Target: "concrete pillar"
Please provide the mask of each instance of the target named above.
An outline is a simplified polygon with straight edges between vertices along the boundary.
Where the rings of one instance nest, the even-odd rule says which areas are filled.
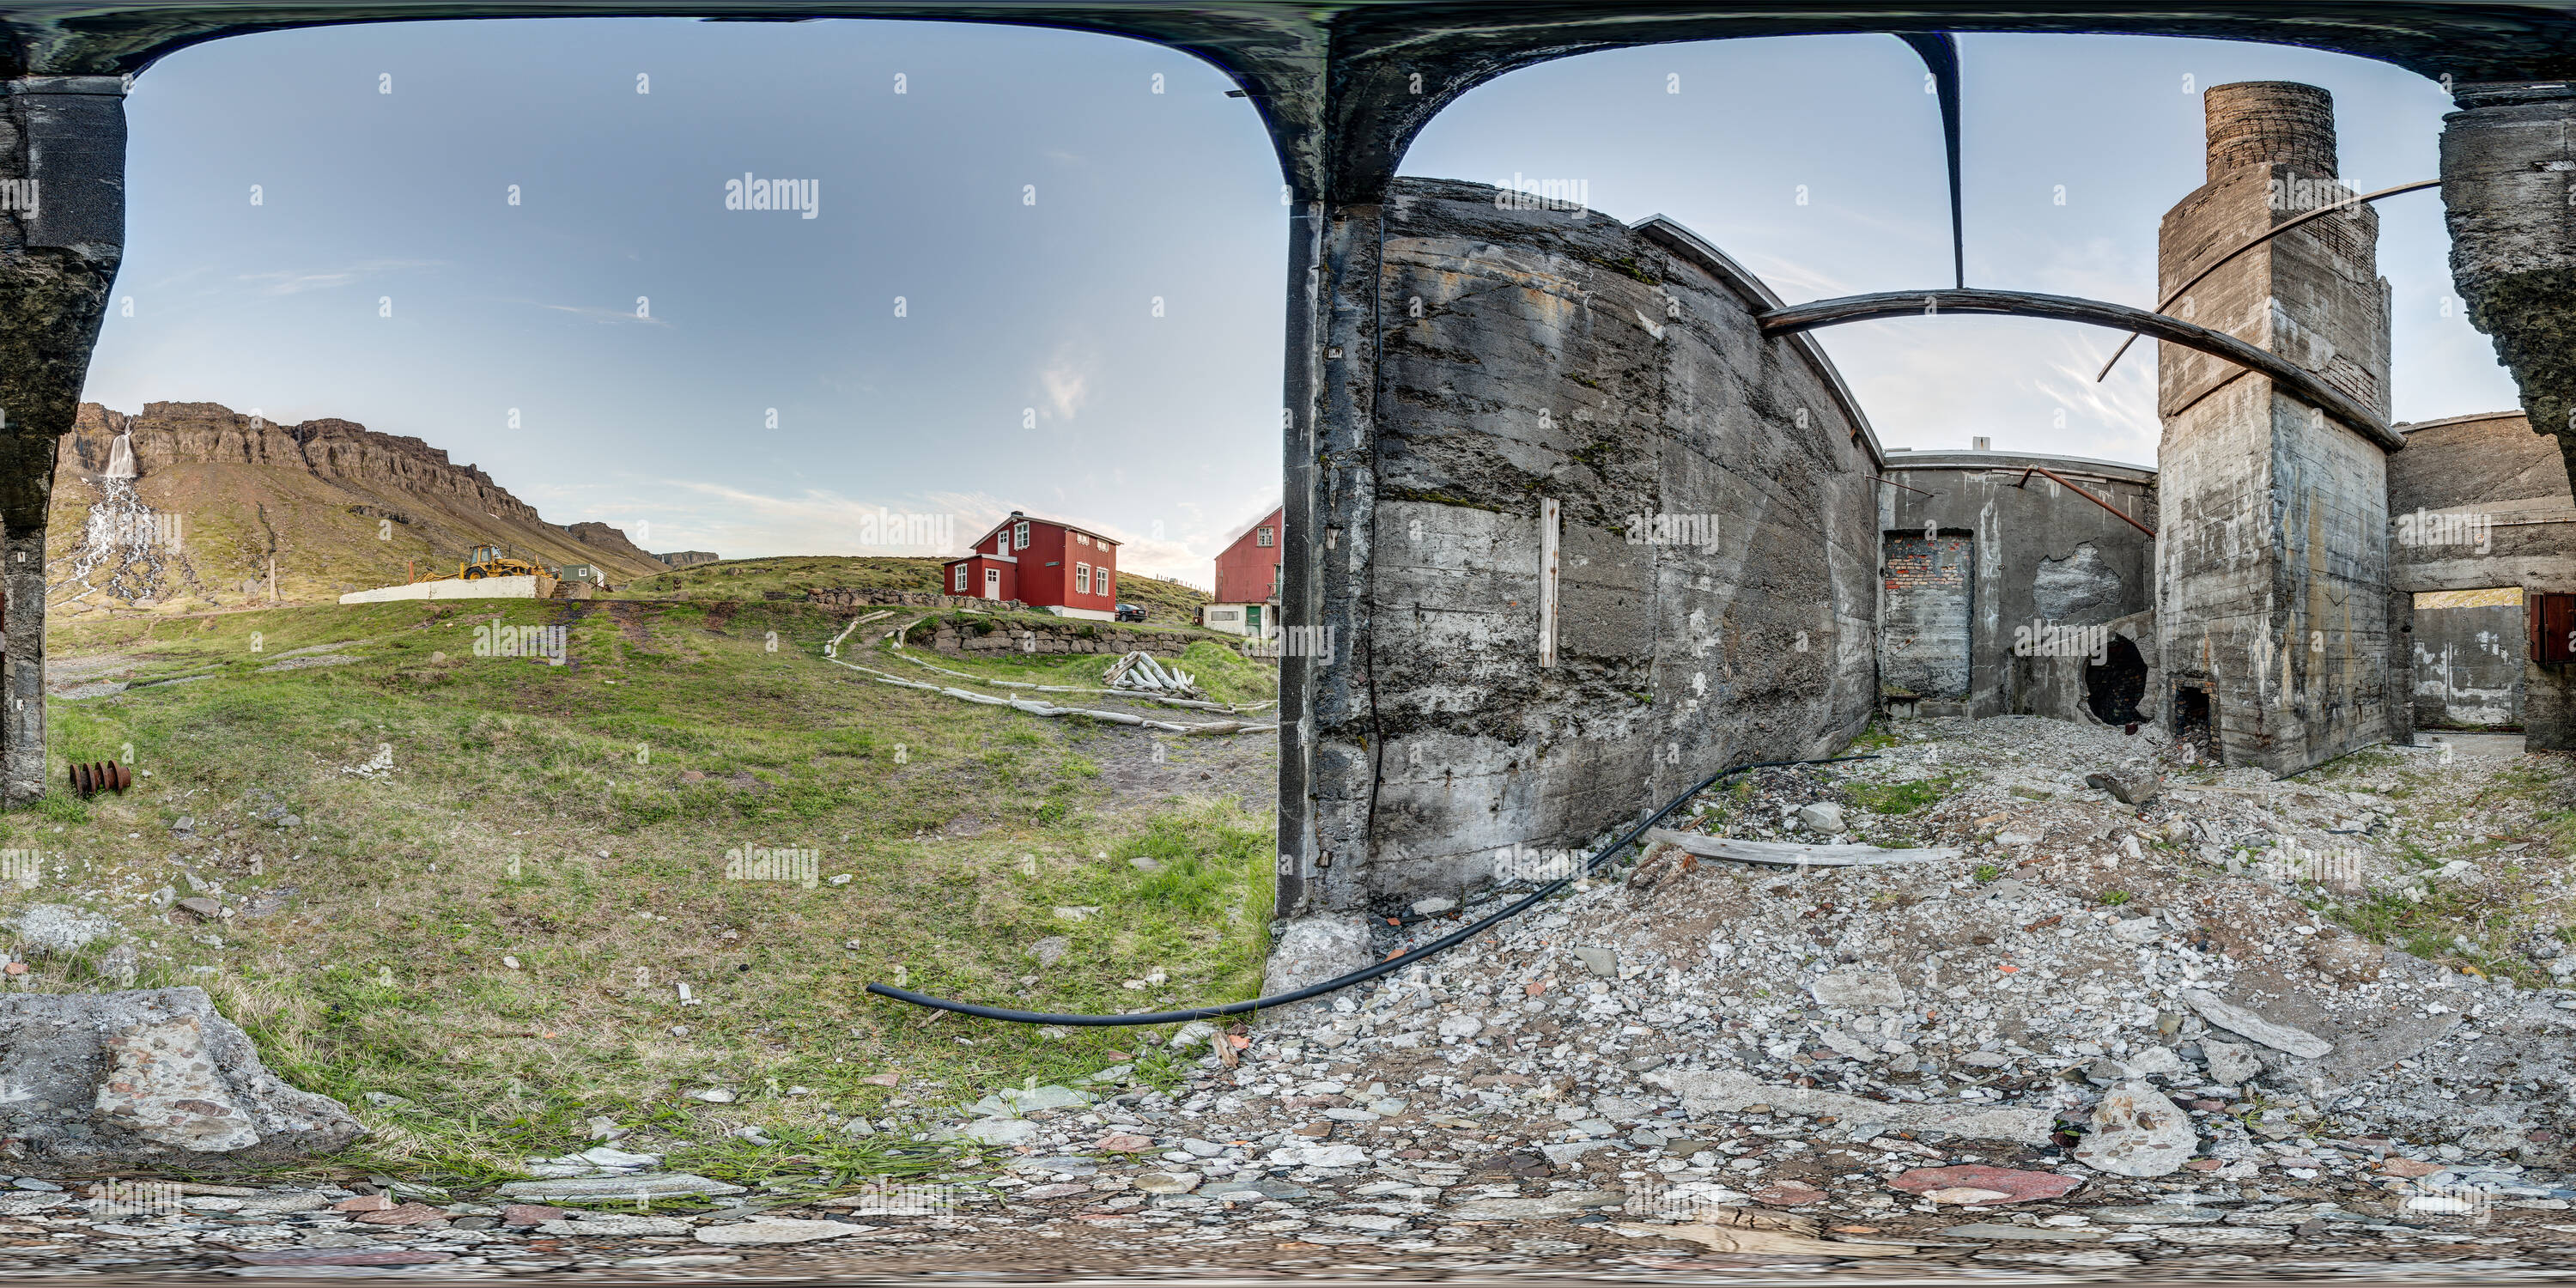
[[[2459,110],[2447,117],[2441,144],[2441,174],[2454,280],[2472,324],[2492,338],[2498,357],[2517,379],[2523,408],[2534,431],[2555,435],[2576,481],[2576,82],[2461,83],[2454,91]]]
[[[1314,200],[1293,217],[1285,399],[1289,420],[1284,474],[1287,540],[1282,556],[1282,744],[1277,917],[1287,919],[1352,909],[1362,902],[1379,750],[1368,671],[1368,563],[1375,503],[1374,432],[1382,209],[1378,204],[1341,205]]]
[[[2168,691],[2159,697],[2166,721],[2179,726],[2186,708],[2176,690],[2207,694],[2215,749],[2225,761],[2291,774],[2388,737],[2390,703],[2406,693],[2390,676],[2386,445],[2277,388],[2271,380],[2212,356],[2160,345],[2159,626]],[[2385,417],[2390,366],[2388,286],[2375,271],[2376,212],[2361,208],[2314,221],[2233,258],[2175,303],[2172,312],[2287,357]],[[2349,195],[2337,180],[2331,99],[2321,88],[2260,81],[2207,90],[2207,182],[2166,214],[2160,234],[2161,293],[2168,293],[2261,231]]]
[[[0,711],[0,782],[10,805],[33,801],[46,788],[43,662],[46,515],[57,442],[72,428],[87,367],[121,255],[124,220],[124,83],[121,78],[35,76],[0,82],[0,290],[0,562],[0,588],[5,588],[5,622],[0,622],[0,664],[6,667],[6,711]]]

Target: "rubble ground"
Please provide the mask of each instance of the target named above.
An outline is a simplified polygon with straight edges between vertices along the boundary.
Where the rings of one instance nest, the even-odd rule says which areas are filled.
[[[1859,837],[1957,850],[1926,862],[1838,869],[1755,867],[1658,847],[1440,958],[1250,1024],[1115,1032],[1129,1052],[1087,1076],[973,1095],[938,1077],[871,1075],[895,1100],[824,1135],[768,1124],[806,1088],[701,1087],[688,1095],[746,1119],[732,1157],[668,1145],[669,1123],[591,1119],[592,1149],[512,1164],[537,1180],[436,1189],[384,1175],[257,1189],[198,1186],[149,1214],[43,1189],[0,1200],[13,1265],[62,1271],[429,1267],[444,1276],[1182,1271],[1467,1276],[1786,1271],[1927,1277],[2238,1278],[2248,1274],[2404,1275],[2410,1280],[2546,1276],[2576,1267],[2567,1110],[2576,997],[2543,982],[2558,957],[2526,952],[2527,970],[2475,972],[2561,881],[2557,761],[2378,752],[2287,784],[2189,766],[2153,737],[2033,721],[1922,722],[1878,736],[1880,760],[1770,772],[1697,804],[1688,828],[1740,837]],[[2426,960],[2372,939],[2363,890],[2423,883],[2421,935],[2447,927],[2489,952]],[[849,1143],[916,1173],[914,1186],[859,1192],[806,1175]],[[2359,873],[2298,867],[2294,847],[2350,836]],[[1459,924],[1439,915],[1378,929],[1380,952],[1429,941]],[[1518,892],[1497,889],[1454,916],[1481,917]],[[970,1042],[996,1031],[954,1017],[939,1023]],[[2439,875],[2465,855],[2489,880]],[[666,1169],[723,1160],[721,1180]],[[2098,772],[2143,806],[2083,782]]]

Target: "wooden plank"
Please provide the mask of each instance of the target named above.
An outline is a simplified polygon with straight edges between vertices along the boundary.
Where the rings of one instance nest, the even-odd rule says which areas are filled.
[[[1674,846],[1694,855],[1735,861],[1806,867],[1867,866],[1957,860],[1963,853],[1956,848],[1889,849],[1865,845],[1807,845],[1722,838],[1658,828],[1649,830],[1644,839]]]
[[[1538,666],[1543,669],[1555,666],[1557,649],[1558,583],[1560,559],[1560,501],[1550,498],[1541,502]]]

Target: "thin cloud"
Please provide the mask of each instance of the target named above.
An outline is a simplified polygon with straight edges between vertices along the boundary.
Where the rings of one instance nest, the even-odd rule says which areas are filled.
[[[598,306],[543,304],[542,308],[569,313],[605,324],[628,323],[639,323],[649,325],[667,325],[663,319],[649,316],[640,316],[631,308],[624,309]]]

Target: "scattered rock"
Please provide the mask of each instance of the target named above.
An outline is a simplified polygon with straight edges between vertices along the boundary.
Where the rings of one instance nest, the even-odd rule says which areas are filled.
[[[698,1242],[720,1245],[770,1245],[803,1243],[869,1233],[877,1227],[842,1222],[762,1217],[736,1224],[703,1226],[694,1231]]]
[[[2037,1145],[2049,1144],[2054,1128],[2054,1113],[2041,1108],[1978,1108],[1957,1104],[1901,1104],[1870,1100],[1840,1093],[1769,1085],[1744,1073],[1724,1070],[1696,1071],[1656,1070],[1642,1076],[1645,1082],[1675,1090],[1689,1113],[1731,1113],[1762,1105],[1800,1114],[1882,1124],[1892,1130],[1932,1132]]]
[[[1905,1005],[1905,992],[1892,973],[1878,970],[1839,970],[1812,977],[1807,984],[1819,1004],[1829,1007],[1856,1010],[1873,1010],[1883,1007],[1901,1007]]]
[[[2164,1242],[2193,1247],[2233,1247],[2286,1244],[2292,1241],[2292,1235],[2288,1230],[2268,1227],[2223,1226],[2178,1226],[2158,1228],[2152,1231],[2155,1238]]]
[[[1945,1228],[1939,1232],[1945,1238],[1975,1240],[2088,1243],[2102,1240],[2104,1232],[2090,1229],[1979,1223]]]
[[[2260,1072],[2261,1066],[2252,1047],[2205,1038],[2200,1042],[2212,1081],[2221,1085],[2234,1086],[2243,1083]]]
[[[37,904],[25,909],[9,922],[31,952],[50,955],[70,953],[114,932],[117,928],[115,922],[104,915],[74,906],[55,904]]]
[[[1016,1146],[1034,1140],[1038,1134],[1038,1125],[1022,1118],[987,1118],[968,1123],[954,1131],[957,1136],[991,1146]]]
[[[2313,1059],[2331,1054],[2334,1048],[2330,1042],[2294,1027],[2269,1021],[2250,1011],[2226,1002],[2203,990],[2184,990],[2182,999],[2210,1023],[2290,1054]]]
[[[2131,1081],[2105,1094],[2092,1116],[2090,1128],[2074,1150],[2076,1159],[2090,1167],[2120,1176],[2145,1177],[2166,1175],[2178,1169],[2198,1149],[2198,1138],[2186,1113],[2144,1081]]]
[[[1983,1164],[1910,1169],[1888,1182],[1894,1188],[1931,1197],[1936,1202],[1979,1205],[2022,1202],[2058,1198],[2079,1187],[2080,1179],[2056,1173],[2002,1168]],[[1994,1196],[1982,1199],[1936,1198],[1936,1191],[1970,1189]]]
[[[544,1222],[535,1227],[540,1235],[591,1237],[686,1236],[692,1232],[689,1223],[679,1218],[607,1213],[582,1213],[563,1219]]]
[[[352,1218],[357,1222],[371,1225],[390,1226],[444,1226],[448,1221],[450,1214],[439,1208],[415,1201],[403,1203],[381,1210],[359,1212]]]
[[[1837,804],[1819,802],[1806,805],[1796,811],[1796,819],[1806,829],[1824,835],[1839,835],[1848,829],[1842,808]]]
[[[2132,770],[2120,772],[2096,772],[2088,774],[2085,780],[2087,786],[2108,792],[2123,805],[2147,806],[2162,794],[2164,783],[2163,776],[2149,772]]]
[[[1315,916],[1291,921],[1274,945],[1265,974],[1264,993],[1271,994],[1290,991],[1346,974],[1368,965],[1372,958],[1368,926],[1355,917]]]
[[[669,1173],[626,1176],[537,1180],[505,1183],[496,1190],[501,1197],[526,1201],[592,1202],[691,1196],[718,1196],[744,1193],[744,1188],[685,1173]]]

